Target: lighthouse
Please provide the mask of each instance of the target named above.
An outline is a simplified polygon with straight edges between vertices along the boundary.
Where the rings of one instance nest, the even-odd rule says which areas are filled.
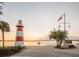
[[[24,25],[23,27],[22,22],[22,20],[19,20],[17,25],[16,26],[17,29],[16,34],[16,39],[15,46],[19,46],[23,47],[24,45],[23,32]]]

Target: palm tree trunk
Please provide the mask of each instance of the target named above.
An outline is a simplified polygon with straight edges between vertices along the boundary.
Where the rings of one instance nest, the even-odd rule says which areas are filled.
[[[55,47],[59,47],[59,40],[57,38],[56,43],[57,41],[57,46]]]
[[[62,39],[59,44],[60,48],[61,47],[62,41]]]
[[[3,43],[3,48],[4,46],[4,31],[2,31],[2,35]]]
[[[57,40],[57,45],[58,47],[59,43]]]

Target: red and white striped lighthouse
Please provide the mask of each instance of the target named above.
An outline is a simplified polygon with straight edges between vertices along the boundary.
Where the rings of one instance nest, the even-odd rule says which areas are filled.
[[[17,25],[15,26],[17,27],[16,38],[15,46],[19,46],[23,47],[24,45],[23,33],[23,29],[24,25],[23,27],[22,22],[23,21],[19,20]]]

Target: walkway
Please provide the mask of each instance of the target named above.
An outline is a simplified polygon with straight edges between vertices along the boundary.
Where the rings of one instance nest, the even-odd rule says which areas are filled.
[[[27,47],[27,49],[25,49],[21,52],[13,55],[10,57],[79,57],[79,47],[78,47],[74,49],[63,49],[65,50],[61,49],[57,49],[53,47],[55,46],[41,46],[37,47],[33,46],[35,47]]]

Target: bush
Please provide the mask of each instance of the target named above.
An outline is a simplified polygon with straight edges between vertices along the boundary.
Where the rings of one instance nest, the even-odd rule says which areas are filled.
[[[1,57],[5,56],[9,56],[16,53],[20,52],[23,48],[23,47],[18,46],[16,47],[0,47],[0,55]]]
[[[69,48],[77,48],[73,45],[68,45]]]
[[[71,49],[76,48],[76,46],[72,44],[71,44],[69,45],[68,46],[68,47],[61,46],[57,46],[54,48],[63,49]]]

